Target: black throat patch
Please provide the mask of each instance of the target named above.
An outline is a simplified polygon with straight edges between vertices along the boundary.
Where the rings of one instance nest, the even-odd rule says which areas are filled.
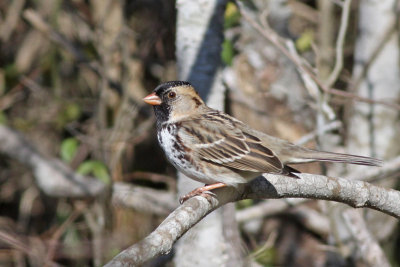
[[[190,86],[192,85],[188,82],[184,81],[171,81],[161,84],[154,89],[154,93],[161,98],[162,102],[161,105],[157,105],[153,106],[155,114],[157,121],[157,128],[160,129],[161,125],[165,122],[169,120],[171,109],[171,108],[166,102],[166,92],[171,88],[179,86]]]
[[[165,122],[169,120],[170,114],[170,108],[167,104],[163,102],[161,105],[157,105],[153,106],[156,118],[157,129],[161,129],[161,125]]]

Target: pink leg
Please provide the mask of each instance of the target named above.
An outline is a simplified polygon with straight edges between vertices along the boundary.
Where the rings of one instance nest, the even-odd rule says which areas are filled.
[[[179,199],[180,204],[182,204],[190,198],[194,197],[195,196],[201,195],[205,197],[206,197],[210,194],[212,194],[213,193],[209,192],[211,190],[224,187],[228,185],[225,184],[220,182],[218,183],[213,184],[202,186],[204,187],[197,188],[194,190],[183,196]]]

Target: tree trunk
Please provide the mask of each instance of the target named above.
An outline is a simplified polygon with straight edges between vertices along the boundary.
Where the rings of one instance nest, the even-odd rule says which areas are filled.
[[[378,100],[389,100],[394,102],[398,101],[400,94],[399,45],[398,32],[395,27],[397,0],[387,0],[385,1],[361,1],[359,8],[358,34],[355,49],[353,75],[353,82],[356,92],[360,96]],[[400,124],[398,119],[399,111],[381,105],[362,103],[354,103],[349,117],[348,140],[348,153],[375,157],[388,160],[399,154],[400,150],[398,133]],[[358,257],[371,266],[390,266],[389,262],[378,243],[374,234],[380,232],[382,228],[393,228],[396,224],[396,220],[373,211],[367,211],[362,214],[354,210],[348,210],[346,214],[350,215],[354,218],[347,221],[347,226],[354,239],[356,245]],[[350,171],[366,171],[365,167],[357,166],[349,166]],[[393,187],[393,181],[383,181],[387,187]],[[370,236],[367,243],[360,236]]]
[[[201,1],[177,1],[177,8],[178,12],[177,19],[177,27],[176,48],[179,79],[188,81],[192,83],[209,106],[220,110],[224,109],[224,88],[222,84],[220,71],[221,59],[221,45],[223,41],[223,22],[226,0],[203,0]],[[210,214],[202,221],[181,238],[176,247],[176,252],[174,260],[176,266],[242,266],[238,228],[234,216],[234,204],[228,204]],[[197,187],[203,186],[179,173],[178,190],[179,195],[185,194]]]
[[[357,91],[358,95],[376,100],[388,100],[396,102],[400,95],[399,47],[398,32],[395,27],[396,19],[396,0],[387,0],[385,1],[361,1],[359,13],[359,33],[355,50],[355,65],[353,71],[353,78],[355,86],[358,86]],[[400,153],[400,149],[399,142],[399,138],[398,133],[400,124],[398,118],[398,111],[381,105],[365,104],[366,103],[354,105],[352,116],[349,121],[349,140],[348,144],[349,152],[354,154],[369,155],[384,159],[392,158]]]

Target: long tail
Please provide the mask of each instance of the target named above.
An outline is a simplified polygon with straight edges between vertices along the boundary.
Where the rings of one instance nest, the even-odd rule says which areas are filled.
[[[374,166],[382,166],[383,162],[381,160],[369,157],[355,155],[338,153],[320,151],[309,149],[304,149],[295,156],[297,158],[291,163],[300,163],[317,161],[324,162],[333,162],[353,164],[361,165]]]

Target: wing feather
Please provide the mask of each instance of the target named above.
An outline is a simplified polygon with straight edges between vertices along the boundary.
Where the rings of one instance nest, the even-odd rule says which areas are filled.
[[[185,121],[184,133],[181,134],[188,136],[195,136],[191,139],[195,151],[197,151],[199,157],[203,160],[221,165],[227,167],[243,171],[260,172],[270,172],[279,173],[283,170],[283,165],[274,153],[268,147],[264,146],[259,138],[248,132],[242,127],[241,123],[221,113],[216,113],[217,117],[215,120],[209,119],[215,117],[215,113],[205,119]],[[195,131],[192,129],[199,129],[200,126],[201,131]],[[220,126],[224,123],[224,127]]]

